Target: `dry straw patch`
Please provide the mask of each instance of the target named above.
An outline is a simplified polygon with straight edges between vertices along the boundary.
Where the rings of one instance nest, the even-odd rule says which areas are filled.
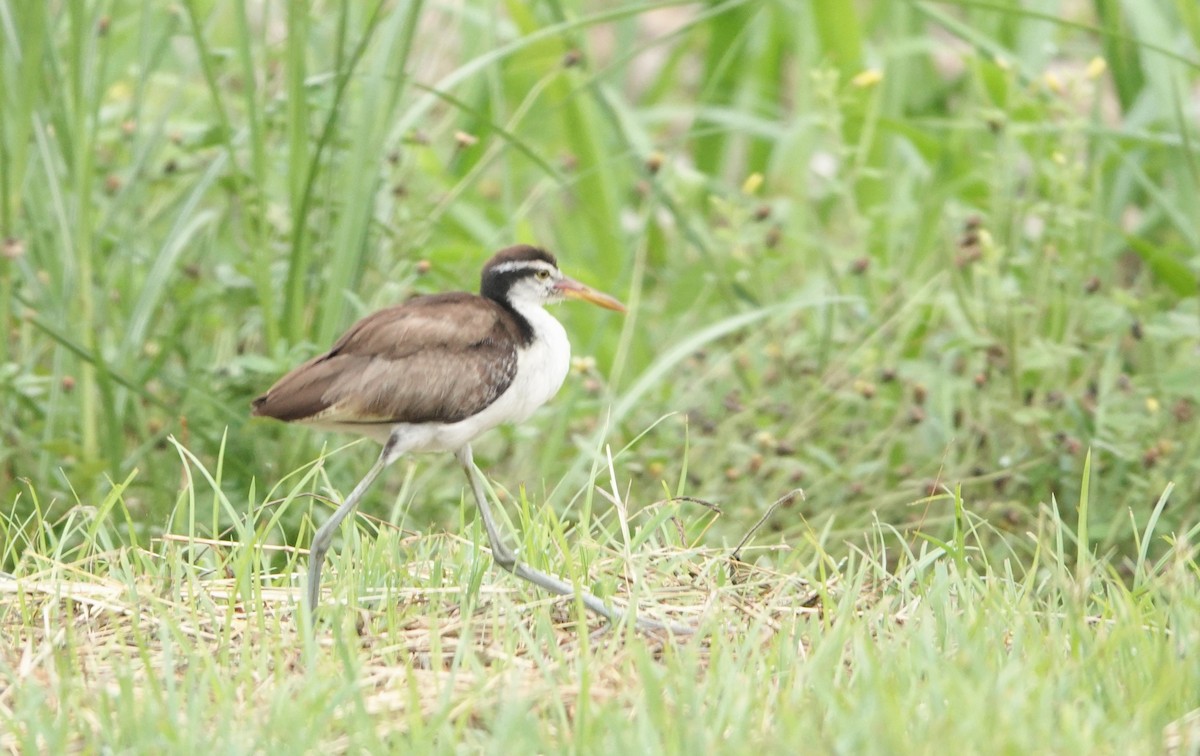
[[[406,728],[410,713],[426,719],[435,712],[469,719],[515,697],[536,708],[553,703],[573,718],[583,694],[592,702],[632,700],[628,682],[636,677],[634,646],[657,657],[671,646],[690,647],[697,653],[696,675],[704,675],[714,633],[743,638],[751,627],[765,644],[800,615],[817,613],[818,593],[797,577],[731,560],[726,550],[644,549],[632,556],[600,560],[592,565],[593,574],[638,574],[637,602],[643,612],[662,620],[698,628],[696,635],[634,634],[609,628],[589,615],[581,628],[574,604],[519,585],[496,569],[485,575],[473,605],[465,601],[465,587],[399,586],[357,597],[355,610],[324,608],[337,626],[319,625],[310,645],[296,618],[302,594],[293,574],[258,574],[249,600],[228,573],[187,563],[170,578],[165,553],[188,541],[167,536],[158,553],[126,551],[89,558],[86,564],[49,564],[37,573],[0,578],[0,631],[5,639],[0,663],[10,684],[0,694],[0,715],[16,726],[0,742],[10,752],[19,748],[21,723],[13,715],[16,697],[38,696],[50,710],[72,718],[84,739],[99,737],[102,724],[93,707],[114,706],[120,697],[158,696],[169,679],[181,688],[202,669],[230,687],[212,689],[214,699],[233,693],[241,712],[265,711],[313,678],[353,679],[358,698],[334,708],[331,726],[361,706],[382,735]],[[450,536],[432,536],[442,560],[469,559],[470,542]],[[419,560],[405,566],[418,581],[436,568]],[[240,543],[207,541],[205,546],[236,554]],[[118,563],[127,577],[117,580],[105,565]],[[584,666],[590,681],[584,693],[576,682]]]

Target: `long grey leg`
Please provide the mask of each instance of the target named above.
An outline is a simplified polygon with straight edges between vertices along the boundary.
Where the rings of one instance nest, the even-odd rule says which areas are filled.
[[[458,450],[456,455],[470,483],[489,541],[494,561],[505,570],[554,594],[572,597],[576,595],[575,589],[569,584],[518,561],[516,555],[504,544],[491,511],[479,472],[474,464],[471,447],[468,443]],[[606,605],[598,598],[586,590],[579,590],[578,595],[585,607],[615,624],[625,616],[626,612]],[[670,630],[680,634],[691,634],[695,628],[671,624],[664,624],[638,617],[637,622],[638,629]]]
[[[383,470],[399,456],[396,452],[398,438],[393,434],[385,444],[375,463],[333,514],[315,533],[310,548],[307,591],[307,602],[310,616],[314,616],[320,600],[320,580],[324,559],[339,525],[356,508],[366,491]]]

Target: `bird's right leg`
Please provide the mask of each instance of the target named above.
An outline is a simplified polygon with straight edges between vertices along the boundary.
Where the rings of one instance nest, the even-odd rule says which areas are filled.
[[[394,432],[389,437],[375,463],[328,520],[315,532],[310,548],[307,593],[307,603],[310,616],[314,616],[320,599],[320,580],[324,559],[339,525],[357,507],[366,491],[384,469],[399,457],[399,434]]]

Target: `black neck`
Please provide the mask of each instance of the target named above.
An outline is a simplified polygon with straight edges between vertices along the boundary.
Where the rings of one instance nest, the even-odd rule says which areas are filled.
[[[522,346],[528,346],[533,340],[535,336],[532,324],[510,303],[509,292],[515,283],[521,278],[529,275],[529,270],[515,270],[500,274],[492,272],[482,278],[480,294],[502,306],[511,317],[518,330]]]

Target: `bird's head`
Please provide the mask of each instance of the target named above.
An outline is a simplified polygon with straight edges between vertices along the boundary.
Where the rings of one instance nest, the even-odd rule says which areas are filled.
[[[611,310],[625,312],[625,307],[615,298],[591,288],[563,274],[558,268],[556,258],[545,250],[525,245],[520,245],[501,250],[484,265],[481,278],[481,295],[519,309],[522,304],[540,306],[561,301],[566,298],[580,299]]]

